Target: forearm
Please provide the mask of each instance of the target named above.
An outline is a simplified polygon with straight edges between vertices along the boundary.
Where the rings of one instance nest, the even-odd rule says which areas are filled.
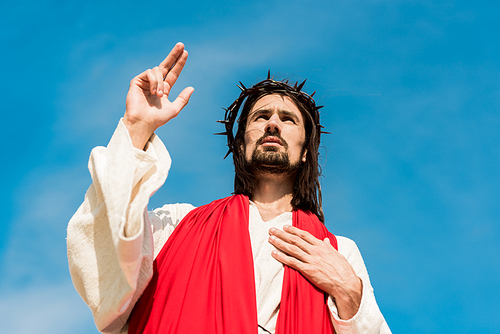
[[[368,282],[364,282],[363,287],[362,298],[357,311],[351,318],[345,319],[340,318],[339,315],[336,304],[332,297],[329,298],[328,303],[331,315],[333,325],[337,334],[350,334],[354,333],[361,334],[389,334],[391,333],[386,323],[384,318],[379,309],[372,289]]]
[[[334,325],[335,329],[338,334],[356,333],[363,334],[375,333],[386,334],[391,334],[390,330],[377,304],[367,271],[364,262],[356,245],[353,241],[343,237],[337,237],[339,249],[339,251],[348,261],[352,266],[362,283],[362,295],[357,312],[352,316],[347,318],[341,317],[339,312],[338,303],[330,296],[328,303],[331,313],[332,321]]]

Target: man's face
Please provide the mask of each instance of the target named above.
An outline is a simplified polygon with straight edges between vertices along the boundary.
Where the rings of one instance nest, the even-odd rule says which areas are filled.
[[[302,114],[290,97],[275,94],[264,96],[255,103],[248,115],[245,136],[245,160],[249,163],[259,165],[271,171],[273,167],[282,167],[297,166],[306,161],[306,153],[303,149],[305,141],[305,128]]]

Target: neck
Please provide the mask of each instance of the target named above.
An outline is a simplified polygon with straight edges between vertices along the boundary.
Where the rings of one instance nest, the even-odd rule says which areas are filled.
[[[287,175],[279,175],[267,173],[262,173],[256,177],[256,185],[250,198],[256,205],[260,213],[263,220],[267,221],[285,212],[291,212],[293,208],[292,207],[291,202],[293,195],[294,178]]]

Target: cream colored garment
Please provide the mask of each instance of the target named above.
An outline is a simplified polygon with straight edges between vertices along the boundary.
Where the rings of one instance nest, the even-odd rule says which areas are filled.
[[[257,301],[258,320],[259,324],[272,333],[274,333],[280,304],[284,269],[282,264],[277,261],[271,256],[271,251],[275,248],[268,241],[269,234],[268,232],[271,227],[282,229],[285,224],[292,225],[292,212],[284,213],[267,222],[263,221],[256,206],[250,200],[249,221],[249,228],[253,255]],[[363,282],[363,294],[360,309],[353,319],[347,321],[341,320],[338,316],[336,306],[330,297],[329,304],[333,322],[337,333],[391,333],[378,308],[369,279],[368,274],[360,253],[355,243],[348,238],[337,236],[338,250],[347,259]]]
[[[179,221],[194,207],[188,204],[166,205],[146,215],[148,199],[165,181],[171,161],[167,151],[157,136],[152,136],[145,152],[134,148],[124,124],[120,122],[107,148],[98,147],[93,150],[89,162],[89,168],[93,181],[82,204],[69,223],[67,243],[70,272],[76,289],[92,311],[97,328],[104,333],[127,333],[126,322],[133,307],[147,285],[152,275],[152,262]],[[274,330],[281,291],[282,266],[270,257],[270,245],[267,240],[268,222],[262,222],[256,208],[251,206],[249,228],[254,252],[259,323],[268,329]],[[363,261],[355,244],[348,239],[339,237],[339,250],[348,260],[362,279],[364,284],[362,303],[355,318],[345,321],[338,319],[334,305],[330,304],[337,333],[390,333],[375,301]],[[281,229],[285,223],[291,223],[291,214],[285,214],[274,219]]]

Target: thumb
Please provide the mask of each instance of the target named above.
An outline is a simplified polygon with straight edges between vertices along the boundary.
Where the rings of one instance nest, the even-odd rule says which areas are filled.
[[[188,103],[192,93],[193,93],[194,89],[193,87],[186,87],[172,103],[178,114],[187,104]]]
[[[330,244],[331,244],[329,238],[325,238],[324,241],[325,243]]]

